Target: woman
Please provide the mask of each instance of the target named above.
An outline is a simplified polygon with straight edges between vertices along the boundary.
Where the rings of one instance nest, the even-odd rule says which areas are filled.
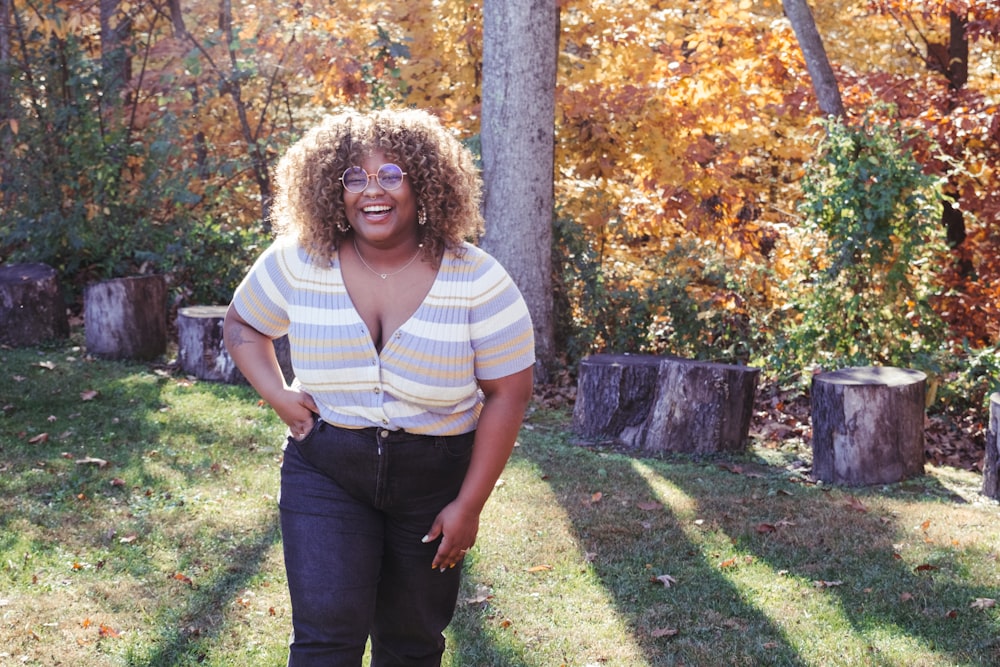
[[[469,152],[429,114],[414,110],[387,110],[364,114],[350,111],[330,116],[289,149],[276,168],[275,243],[262,254],[235,293],[223,326],[227,348],[243,374],[290,428],[281,470],[280,514],[293,624],[289,666],[359,667],[370,635],[373,667],[440,665],[445,642],[442,633],[455,611],[462,558],[476,541],[480,514],[512,451],[532,390],[533,334],[527,307],[506,271],[486,253],[462,240],[481,230],[480,181]],[[272,340],[287,333],[296,380],[288,387],[276,360]]]

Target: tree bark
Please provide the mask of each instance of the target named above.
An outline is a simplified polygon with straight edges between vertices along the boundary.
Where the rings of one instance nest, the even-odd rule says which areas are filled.
[[[924,409],[926,378],[923,372],[889,367],[858,367],[818,374],[812,380],[811,403],[813,438],[813,477],[824,482],[854,486],[894,483],[910,477],[922,475],[924,471]]]
[[[578,389],[573,418],[573,431],[591,442],[613,442],[644,453],[678,452],[700,454],[746,449],[759,369],[655,355],[626,355],[600,354],[588,357],[580,364]]]
[[[223,325],[227,306],[197,306],[180,308],[176,323],[178,342],[178,362],[184,372],[199,379],[234,384],[246,384],[247,381],[230,356],[223,342]],[[274,340],[276,354],[286,382],[291,383],[294,379],[294,373],[291,366],[290,349],[287,336]]]
[[[481,141],[485,187],[484,206],[486,229],[481,245],[507,268],[524,296],[532,316],[536,343],[536,382],[546,381],[555,364],[551,254],[554,199],[554,141],[555,89],[558,43],[558,12],[556,0],[486,0],[483,7],[484,25]]]
[[[99,0],[100,20],[101,56],[103,90],[104,98],[114,105],[113,101],[131,77],[131,64],[128,56],[126,43],[131,30],[131,21],[126,19],[117,24],[113,23],[119,11],[120,4],[119,0]]]
[[[792,26],[804,58],[821,111],[828,116],[843,117],[845,112],[837,81],[827,55],[821,38],[817,29],[813,15],[806,0],[782,0],[784,11]]]
[[[10,157],[12,153],[13,139],[17,122],[13,114],[13,103],[11,85],[13,71],[11,49],[11,26],[10,22],[13,0],[0,0],[0,179],[4,179],[0,190],[0,208],[4,204],[11,177],[12,162]],[[8,123],[2,123],[5,118]]]
[[[95,284],[86,288],[84,295],[85,336],[87,351],[94,356],[111,359],[131,359],[147,361],[155,359],[166,351],[167,337],[167,315],[166,284],[162,275],[150,275],[111,280]]]
[[[994,499],[1000,500],[1000,393],[995,393],[991,396],[989,412],[989,428],[987,433],[985,459],[984,464],[982,494]]]
[[[0,266],[0,343],[12,346],[31,346],[50,339],[60,339],[68,337],[69,329],[65,303],[59,284],[56,270],[44,264],[31,263]]]

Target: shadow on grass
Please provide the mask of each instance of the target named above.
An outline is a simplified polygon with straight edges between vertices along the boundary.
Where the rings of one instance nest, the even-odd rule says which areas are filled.
[[[852,497],[868,498],[877,506],[881,491],[844,490],[797,485],[783,469],[757,465],[758,474],[733,474],[740,466],[682,458],[640,459],[567,445],[568,435],[559,433],[542,445],[521,447],[520,454],[542,471],[571,521],[580,547],[593,554],[593,567],[651,665],[686,664],[739,665],[902,665],[879,654],[887,643],[898,654],[939,661],[927,664],[1000,664],[1000,626],[996,614],[969,608],[976,598],[997,598],[997,587],[967,583],[967,563],[996,561],[989,548],[944,544],[918,549],[920,562],[908,562],[896,542],[908,532],[917,543],[925,537],[912,526],[901,525],[891,509],[861,511]],[[923,490],[928,519],[954,494],[931,481],[908,485]],[[678,580],[667,592],[648,581],[666,573]],[[653,499],[663,503],[664,511],[643,511]],[[596,491],[603,492],[599,503],[585,500]],[[809,618],[827,618],[819,625]]]
[[[275,472],[271,493],[277,493],[276,443],[281,433],[260,412],[248,388],[191,383],[139,364],[89,361],[73,358],[66,349],[2,351],[5,376],[0,381],[0,558],[13,565],[4,572],[18,606],[10,609],[26,627],[41,627],[55,616],[65,624],[94,623],[89,635],[76,628],[77,641],[44,646],[72,664],[94,664],[105,650],[125,650],[131,665],[197,664],[226,627],[240,591],[260,573],[268,553],[280,539],[274,502],[241,493],[239,483],[268,470]],[[94,643],[98,619],[113,619],[133,630],[112,644]],[[22,643],[24,655],[32,654],[32,644]],[[98,600],[96,604],[77,604],[80,598]],[[50,641],[66,641],[66,632]]]

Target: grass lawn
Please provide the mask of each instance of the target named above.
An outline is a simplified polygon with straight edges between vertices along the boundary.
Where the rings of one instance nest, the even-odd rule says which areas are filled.
[[[644,459],[574,445],[569,410],[536,409],[528,417],[517,450],[483,517],[479,541],[465,562],[466,579],[455,620],[448,632],[447,667],[616,667],[761,665],[1000,666],[1000,505],[979,495],[981,479],[971,472],[928,466],[926,477],[886,487],[848,489],[812,484],[798,462],[810,456],[801,442],[756,442],[745,457]],[[90,360],[72,345],[0,352],[0,665],[283,666],[290,621],[275,500],[284,427],[250,389],[193,381],[163,367]]]

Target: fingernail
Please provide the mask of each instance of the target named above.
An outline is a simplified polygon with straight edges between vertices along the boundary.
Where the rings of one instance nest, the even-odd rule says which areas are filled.
[[[422,543],[427,543],[431,541],[431,539],[429,535],[425,535],[421,540]]]
[[[453,563],[449,565],[449,567],[450,569],[455,567],[455,563]]]

